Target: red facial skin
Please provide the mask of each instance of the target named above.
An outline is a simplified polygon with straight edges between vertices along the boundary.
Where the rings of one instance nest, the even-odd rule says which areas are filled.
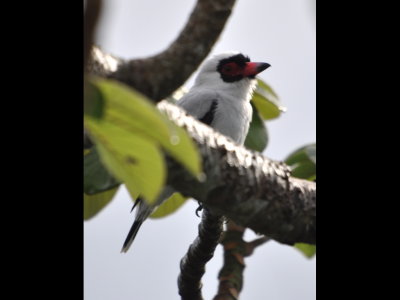
[[[245,67],[238,66],[235,62],[231,62],[224,65],[222,69],[222,72],[228,75],[233,76],[241,75],[245,77],[254,76],[256,75],[265,69],[265,68],[260,69],[260,66],[264,64],[263,63],[251,62],[247,62]]]
[[[235,62],[231,62],[226,64],[225,64],[222,69],[222,71],[223,73],[228,75],[231,76],[243,75],[243,71],[244,71],[242,67],[238,66]]]
[[[243,72],[243,76],[247,77],[249,76],[253,76],[259,73],[258,68],[259,63],[253,62],[248,62],[247,61],[246,66]]]

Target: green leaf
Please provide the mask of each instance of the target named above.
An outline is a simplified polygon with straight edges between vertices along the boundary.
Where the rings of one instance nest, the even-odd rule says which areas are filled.
[[[111,189],[121,184],[121,182],[115,179],[102,164],[99,157],[98,152],[94,146],[89,153],[84,156],[84,193],[91,195]]]
[[[150,217],[151,218],[159,218],[164,217],[171,214],[177,210],[185,203],[188,198],[181,195],[180,193],[176,192],[163,202]]]
[[[295,245],[294,243],[294,248],[298,249],[300,252],[308,258],[312,258],[316,253],[316,246],[314,245],[303,243],[296,243]]]
[[[94,140],[102,162],[107,169],[119,180],[124,182],[132,197],[136,199],[140,193],[149,204],[154,203],[164,184],[166,176],[166,169],[163,156],[158,146],[151,140],[139,134],[135,134],[118,127],[107,121],[103,120],[99,122],[92,118],[85,116],[85,126]]]
[[[109,203],[110,203],[116,193],[118,189],[118,187],[93,195],[88,195],[84,193],[84,220],[88,220],[92,218],[96,215]]]
[[[316,164],[316,144],[313,144],[306,147],[305,151],[309,159],[315,164]]]
[[[316,166],[313,162],[309,161],[303,161],[292,166],[292,176],[299,178],[310,180],[313,180],[310,178],[314,178],[316,173]]]
[[[280,101],[278,100],[278,96],[272,88],[264,81],[260,79],[257,79],[258,83],[258,87],[259,87],[267,93],[273,102],[274,102],[278,105],[280,105]]]
[[[285,159],[285,163],[289,165],[292,165],[300,162],[306,160],[311,160],[309,155],[313,153],[314,153],[315,156],[316,150],[316,144],[312,143],[299,148],[294,151]],[[314,159],[314,161],[316,161],[316,157],[312,159]],[[306,150],[309,149],[311,150]]]
[[[95,118],[100,118],[103,116],[104,110],[104,99],[100,89],[95,85],[89,81],[85,81],[84,94],[84,113],[90,115]]]
[[[244,145],[248,148],[256,151],[261,152],[265,149],[268,143],[268,134],[267,129],[264,122],[261,118],[257,109],[253,104],[253,115],[248,134],[247,135]]]
[[[285,159],[285,163],[288,165],[292,166],[298,163],[305,161],[309,161],[308,155],[307,155],[305,151],[305,147],[303,147],[293,152]]]
[[[162,146],[175,160],[181,164],[192,174],[196,177],[199,178],[202,173],[202,168],[201,157],[198,152],[197,147],[194,143],[192,139],[184,129],[171,123],[173,127],[171,130],[171,135],[168,142],[164,141],[160,141]]]
[[[316,177],[316,143],[310,144],[302,147],[293,152],[285,159],[285,163],[290,166],[291,166],[292,170],[292,176],[300,178],[310,180],[314,180]]]
[[[276,118],[282,113],[280,112],[286,111],[286,108],[282,106],[280,101],[279,101],[278,97],[271,87],[262,80],[258,79],[258,84],[256,89],[251,100],[254,105],[257,109],[264,120],[268,120]]]
[[[153,140],[153,142],[159,144],[175,159],[190,171],[193,175],[198,176],[201,174],[201,158],[193,141],[184,130],[170,121],[146,98],[141,94],[118,82],[112,80],[96,79],[94,83],[100,90],[106,100],[104,119],[127,131],[144,136]]]

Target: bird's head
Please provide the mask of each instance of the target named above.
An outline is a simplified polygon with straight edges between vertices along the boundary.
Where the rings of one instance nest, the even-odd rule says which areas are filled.
[[[255,76],[269,67],[271,64],[260,62],[251,62],[248,56],[246,56],[238,52],[230,52],[216,55],[205,61],[200,70],[195,82],[195,86],[205,86],[222,90],[230,90],[234,92],[242,91],[245,93],[252,92],[256,84]]]

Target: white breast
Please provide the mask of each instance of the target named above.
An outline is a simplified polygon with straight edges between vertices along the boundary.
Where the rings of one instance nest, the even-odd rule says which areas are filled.
[[[256,84],[256,80],[243,80],[239,82],[231,83],[221,83],[219,78],[216,78],[214,85],[208,82],[206,86],[198,82],[193,88],[176,103],[185,109],[190,114],[200,120],[209,111],[212,104],[216,99],[217,106],[211,126],[218,131],[234,140],[238,144],[243,145],[247,134],[252,117],[252,108],[250,104],[251,96]]]
[[[221,133],[233,139],[237,144],[243,145],[248,131],[252,116],[252,107],[248,101],[238,101],[238,99],[233,99],[225,97],[218,97],[218,105],[215,114],[213,122],[212,121],[211,126]]]

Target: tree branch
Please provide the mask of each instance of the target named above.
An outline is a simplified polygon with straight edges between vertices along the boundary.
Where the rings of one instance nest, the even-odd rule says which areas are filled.
[[[167,49],[152,57],[141,59],[123,60],[109,54],[105,53],[96,47],[93,50],[89,67],[89,72],[94,75],[115,79],[132,87],[157,102],[173,93],[178,88],[179,88],[196,69],[208,54],[221,33],[229,16],[230,16],[235,0],[198,0],[185,26],[176,39]]]
[[[223,216],[211,213],[206,207],[203,211],[201,223],[199,225],[198,235],[194,241],[190,246],[184,257],[182,258],[180,266],[181,272],[178,278],[178,284],[179,292],[182,300],[201,300],[203,299],[201,291],[202,286],[201,279],[205,272],[205,264],[213,257],[215,249],[218,244],[222,230]]]
[[[200,182],[192,176],[179,164],[172,159],[168,159],[168,184],[185,195],[192,197],[201,202],[214,211],[229,218],[239,225],[249,228],[282,243],[292,245],[299,242],[315,244],[316,238],[316,183],[296,178],[290,176],[290,168],[283,163],[271,160],[257,152],[246,149],[236,144],[230,139],[218,133],[208,126],[196,120],[179,107],[162,100],[157,107],[179,126],[185,128],[197,145],[203,161],[203,171],[206,176],[206,181]]]
[[[84,18],[84,69],[90,54],[90,49],[92,48],[95,30],[98,18],[100,14],[101,8],[101,0],[89,0],[86,2],[86,6]]]
[[[246,228],[236,225],[233,221],[229,220],[227,224],[227,229],[224,233],[221,243],[224,247],[224,263],[218,277],[219,281],[219,285],[217,294],[212,300],[237,300],[240,293],[243,287],[243,273],[245,266],[244,258],[251,255],[256,247],[265,243],[270,238],[263,237],[250,242],[245,242],[243,239],[244,232]]]

